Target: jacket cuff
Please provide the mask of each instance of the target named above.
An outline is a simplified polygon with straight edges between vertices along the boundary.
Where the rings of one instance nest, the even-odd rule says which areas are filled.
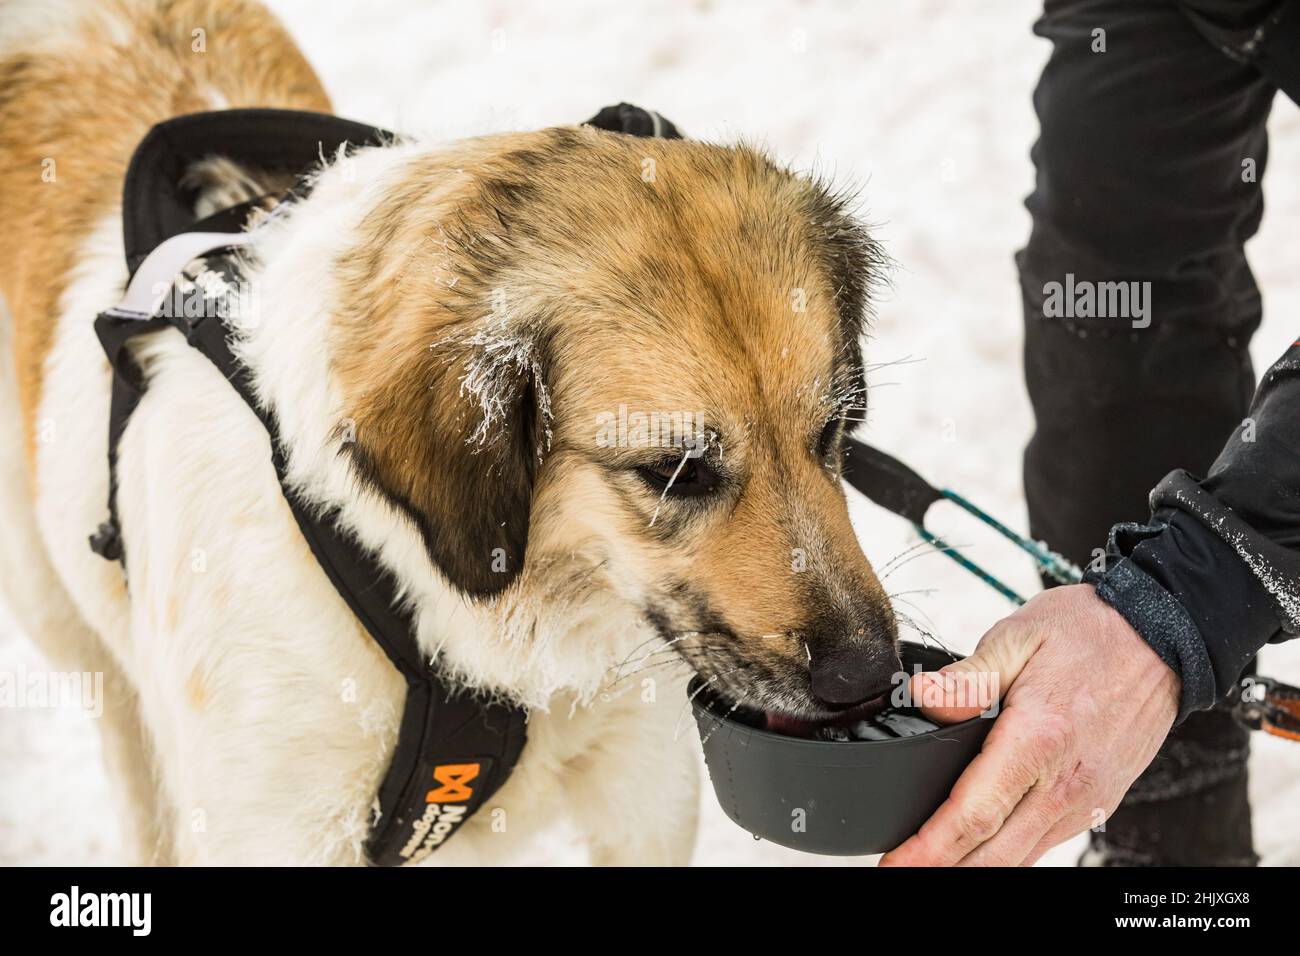
[[[1209,708],[1232,692],[1257,651],[1268,642],[1285,638],[1285,617],[1278,614],[1282,601],[1265,582],[1281,576],[1277,572],[1259,577],[1262,558],[1252,563],[1234,544],[1237,518],[1211,496],[1180,487],[1181,473],[1173,473],[1151,497],[1157,510],[1149,524],[1118,524],[1112,529],[1102,567],[1088,570],[1083,580],[1096,586],[1098,595],[1122,615],[1184,682],[1179,721],[1192,711]],[[1180,497],[1182,506],[1198,508],[1195,513],[1167,506]],[[1265,546],[1250,538],[1254,550]]]
[[[1181,723],[1189,713],[1211,707],[1217,699],[1215,680],[1203,637],[1189,614],[1163,587],[1131,560],[1124,558],[1101,574],[1089,571],[1084,580],[1095,585],[1097,595],[1120,614],[1156,653],[1182,680],[1180,705],[1176,723]]]

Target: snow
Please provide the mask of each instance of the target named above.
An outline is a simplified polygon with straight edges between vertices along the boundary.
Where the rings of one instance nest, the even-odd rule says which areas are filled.
[[[831,1],[754,4],[737,0],[685,3],[396,2],[324,5],[303,0],[272,2],[321,74],[341,114],[403,131],[446,136],[575,122],[620,99],[657,109],[695,138],[762,142],[782,159],[862,187],[868,217],[898,267],[879,304],[868,362],[897,362],[873,372],[867,439],[905,458],[933,482],[951,486],[1016,528],[1025,526],[1019,458],[1032,424],[1020,372],[1020,306],[1012,255],[1029,233],[1022,199],[1033,183],[1028,151],[1036,130],[1029,97],[1047,48],[1029,32],[1038,7],[1034,0],[987,0],[983,3],[839,4]],[[113,863],[123,856],[91,721],[73,710],[0,710],[0,863]],[[1267,367],[1295,337],[1300,306],[1300,275],[1287,234],[1300,219],[1300,185],[1277,173],[1300,163],[1300,111],[1281,97],[1273,113],[1267,216],[1252,253],[1268,317],[1253,346],[1258,370]],[[1008,611],[1004,600],[936,553],[901,563],[885,583],[908,602],[953,649],[969,651],[985,628]],[[1258,848],[1268,864],[1300,863],[1300,746],[1257,734],[1251,774]],[[725,819],[706,788],[697,864],[810,864],[861,863],[808,856],[757,841]],[[853,516],[868,554],[879,566],[915,541],[902,522],[856,499]],[[1016,588],[1031,592],[1036,576],[1014,553],[957,517],[947,528]],[[41,667],[39,659],[0,610],[0,672]],[[1263,651],[1261,672],[1300,682],[1299,642]],[[539,860],[575,861],[572,836],[561,826],[538,852]],[[1049,853],[1044,864],[1072,864],[1079,840]]]

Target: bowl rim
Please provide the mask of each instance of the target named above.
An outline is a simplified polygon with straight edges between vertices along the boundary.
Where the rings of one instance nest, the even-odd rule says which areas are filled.
[[[994,721],[1001,712],[1001,701],[992,712],[987,710],[971,718],[952,724],[940,725],[934,730],[903,737],[878,740],[864,740],[830,741],[790,736],[744,723],[729,716],[714,712],[702,698],[708,699],[709,695],[705,688],[709,683],[701,674],[693,673],[686,689],[702,737],[706,732],[699,725],[700,714],[719,723],[713,730],[707,732],[709,738],[724,725],[730,729],[793,747],[806,746],[843,748],[850,746],[911,744],[933,738],[942,731],[953,732],[982,720]],[[913,641],[900,641],[901,645],[910,645],[930,652],[938,649]],[[941,650],[955,661],[961,659],[945,650]]]
[[[828,741],[790,736],[743,723],[732,718],[715,713],[697,699],[692,699],[692,707],[698,717],[701,713],[710,720],[719,721],[719,726],[706,732],[710,737],[724,725],[731,730],[778,742],[784,745],[795,747],[811,746],[843,749],[850,746],[871,746],[894,745],[920,742],[935,738],[942,731],[953,732],[982,720],[996,720],[997,713],[989,715],[985,712],[957,723],[940,725],[934,730],[902,737],[877,740]],[[702,679],[696,674],[688,686],[688,694],[697,681]]]

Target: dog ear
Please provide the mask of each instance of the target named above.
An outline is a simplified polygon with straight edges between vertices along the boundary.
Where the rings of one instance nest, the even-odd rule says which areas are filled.
[[[838,192],[825,182],[812,179],[805,197],[805,213],[810,229],[810,247],[832,289],[839,321],[840,351],[837,373],[841,381],[837,387],[856,404],[865,402],[866,386],[861,340],[870,318],[870,304],[878,287],[883,284],[890,261],[883,248],[850,210],[856,200],[852,193]],[[856,431],[854,424],[843,430],[846,435]]]
[[[403,511],[419,531],[432,562],[453,586],[473,598],[491,597],[509,586],[522,570],[527,545],[534,480],[545,446],[549,408],[538,345],[498,328],[484,327],[446,337],[422,348],[379,351],[374,382],[356,411],[354,440],[344,445],[363,481]]]

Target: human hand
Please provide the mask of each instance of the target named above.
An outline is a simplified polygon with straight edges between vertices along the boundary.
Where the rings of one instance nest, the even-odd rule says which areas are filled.
[[[1177,715],[1182,682],[1116,611],[1099,598],[1090,584],[1047,589],[985,633],[973,655],[935,672],[914,675],[911,686],[914,701],[934,698],[939,687],[951,689],[963,674],[995,675],[1003,695],[1002,709],[978,756],[961,775],[948,798],[918,833],[884,856],[880,865],[1031,865],[1050,848],[1104,821],[1155,755]],[[927,716],[945,724],[971,718],[981,707],[922,707]]]

